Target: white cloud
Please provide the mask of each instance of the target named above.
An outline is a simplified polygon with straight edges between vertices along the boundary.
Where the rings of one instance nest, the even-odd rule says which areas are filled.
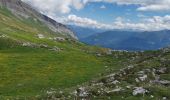
[[[119,5],[133,5],[131,4],[135,5],[139,5],[139,8],[136,9],[139,11],[163,11],[168,10],[169,12],[170,8],[170,0],[84,0],[87,2],[85,3],[92,2],[104,2],[111,3],[115,3]]]
[[[121,17],[118,17],[114,20],[117,22],[123,22],[125,20]]]
[[[79,26],[86,27],[97,28],[101,29],[99,28],[104,29],[111,29],[111,25],[104,24],[96,21],[97,20],[93,20],[88,18],[82,18],[75,15],[69,15],[67,19],[66,19],[64,23],[78,25]]]
[[[78,10],[83,8],[87,3],[94,2],[100,2],[115,3],[119,5],[139,5],[139,8],[136,9],[139,11],[151,11],[170,10],[170,0],[21,0],[28,3],[29,3],[35,7],[42,12],[48,14],[52,15],[61,13],[64,14],[69,13],[71,10],[71,8],[74,8]],[[105,8],[104,4],[101,8]]]
[[[81,0],[21,0],[23,1],[30,4],[36,8],[43,13],[51,15],[64,14],[69,13],[71,11],[71,7],[72,7],[78,10],[79,9],[83,8],[84,5]]]
[[[99,8],[104,9],[106,9],[106,7],[107,6],[103,5]]]
[[[170,30],[170,15],[163,16],[163,17],[158,16],[150,17],[152,18],[144,17],[143,16],[143,20],[140,22],[136,23],[130,22],[130,21],[126,19],[126,20],[121,17],[117,17],[113,23],[111,24],[105,24],[92,19],[79,17],[75,15],[69,15],[69,16],[64,18],[63,23],[67,24],[71,24],[79,26],[86,27],[102,29],[112,29],[129,30],[146,31],[156,31],[163,30],[167,29]]]
[[[148,31],[155,31],[169,29],[170,31],[170,15],[167,15],[163,17],[157,16],[155,16],[151,18],[144,18],[142,22],[134,23],[133,23],[122,21],[122,18],[121,21],[119,17],[118,19],[120,20],[116,20],[114,23],[112,28],[117,29],[129,29],[133,30]]]
[[[65,24],[70,24],[70,23],[85,27],[105,28],[106,29],[126,29],[141,30],[145,30],[150,31],[155,30],[170,29],[170,16],[168,15],[163,17],[157,16],[147,19],[145,17],[141,18],[144,20],[142,22],[134,23],[128,21],[121,18],[117,18],[113,23],[112,25],[108,24],[106,24],[93,20],[89,18],[82,18],[75,15],[70,15],[67,17],[62,17],[59,15],[68,14],[69,14],[72,8],[79,10],[81,9],[87,4],[91,2],[100,2],[115,3],[118,5],[138,5],[137,11],[166,11],[166,10],[170,11],[170,0],[22,0],[24,1],[28,3],[29,3],[35,7],[40,11],[45,14],[55,19],[60,22],[67,23]],[[105,6],[101,7],[104,8],[104,7]]]
[[[166,11],[170,10],[170,4],[168,5],[161,5],[155,4],[157,5],[149,5],[141,7],[140,7],[136,10],[141,11],[162,11],[166,10]]]
[[[142,18],[146,18],[147,16],[142,14],[138,14],[137,17]]]

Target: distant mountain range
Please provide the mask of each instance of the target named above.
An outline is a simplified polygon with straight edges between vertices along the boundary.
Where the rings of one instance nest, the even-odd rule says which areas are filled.
[[[74,25],[68,25],[69,28],[73,31],[74,31],[74,32],[79,39],[81,42],[81,40],[90,36],[96,33],[101,33],[107,31],[105,30],[93,28],[87,28]]]
[[[168,46],[170,45],[170,30],[164,30],[160,31],[154,31],[150,32],[146,31],[145,32],[129,31],[109,31],[98,33],[96,33],[92,35],[85,38],[82,38],[81,41],[88,44],[100,46],[109,48],[119,50],[128,50],[132,51],[145,50],[153,50]]]

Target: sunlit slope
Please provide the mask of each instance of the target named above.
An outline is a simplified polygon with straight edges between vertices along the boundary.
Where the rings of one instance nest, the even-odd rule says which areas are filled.
[[[111,63],[117,65],[116,58],[105,58],[108,51],[107,49],[100,49],[96,47],[90,47],[78,42],[78,41],[69,38],[65,38],[62,34],[57,34],[52,31],[39,21],[35,19],[31,18],[26,19],[21,17],[21,18],[16,17],[9,11],[5,8],[0,8],[0,98],[4,98],[22,96],[35,96],[39,94],[43,93],[49,89],[54,88],[58,89],[59,88],[66,88],[78,85],[88,81],[98,76],[99,73],[105,72],[105,66],[110,66]],[[97,57],[97,53],[98,54],[104,55],[100,57]]]

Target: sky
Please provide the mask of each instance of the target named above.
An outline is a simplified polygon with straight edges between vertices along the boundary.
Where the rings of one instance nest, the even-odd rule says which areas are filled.
[[[84,27],[88,27],[102,29],[114,29],[129,30],[150,31],[156,31],[161,30],[170,29],[170,0],[21,0],[33,6],[39,11],[44,14],[54,19],[58,22],[69,25],[75,25]]]

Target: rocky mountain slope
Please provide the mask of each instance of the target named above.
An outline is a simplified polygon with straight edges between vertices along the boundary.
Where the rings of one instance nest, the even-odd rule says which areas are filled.
[[[24,18],[28,19],[29,18],[33,18],[34,20],[38,20],[42,22],[47,26],[53,31],[57,33],[59,33],[65,36],[75,38],[73,39],[77,39],[77,38],[71,30],[64,25],[60,23],[58,23],[54,20],[45,15],[42,14],[38,12],[29,5],[25,3],[20,0],[0,0],[0,6],[2,7],[6,7],[14,14],[18,17],[20,18]]]

